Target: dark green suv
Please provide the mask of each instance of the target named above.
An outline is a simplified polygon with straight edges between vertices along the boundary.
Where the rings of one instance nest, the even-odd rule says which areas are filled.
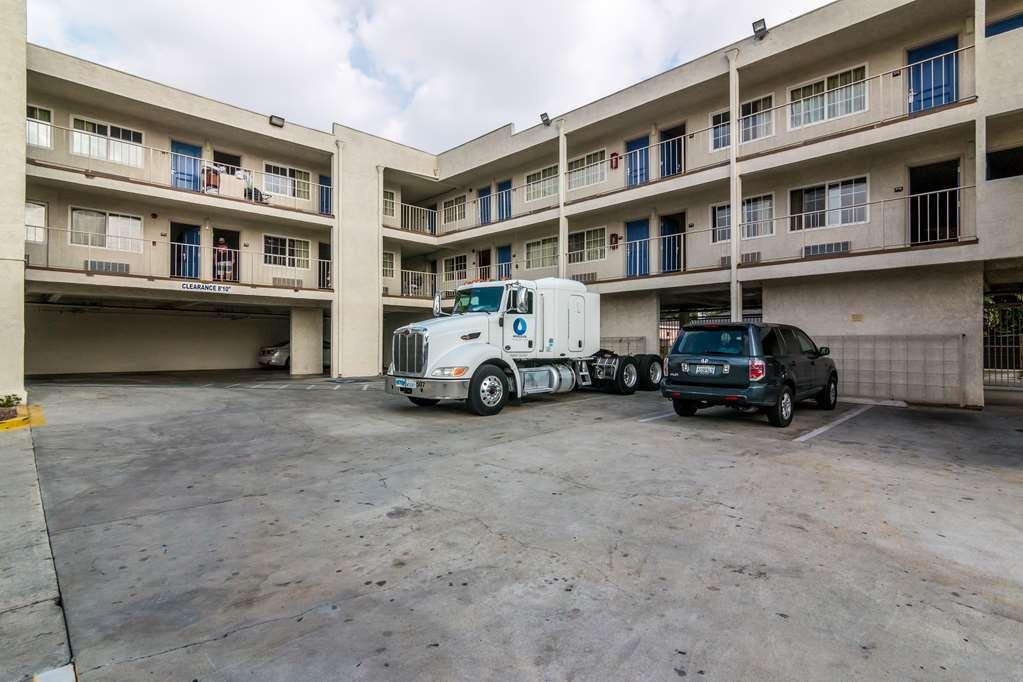
[[[676,413],[681,416],[693,416],[699,408],[715,405],[727,405],[741,410],[756,409],[766,413],[771,425],[783,427],[791,423],[796,402],[812,397],[824,409],[835,409],[838,393],[838,374],[827,347],[818,347],[805,332],[793,326],[777,324],[724,323],[689,326],[684,329],[665,358],[662,395],[672,400]]]

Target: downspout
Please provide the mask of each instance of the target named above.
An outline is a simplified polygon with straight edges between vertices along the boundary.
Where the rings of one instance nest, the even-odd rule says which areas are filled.
[[[335,217],[332,244],[331,282],[334,290],[332,318],[331,343],[331,373],[333,378],[339,378],[341,374],[342,336],[341,330],[342,308],[341,267],[341,202],[340,198],[341,190],[342,151],[343,146],[341,141],[335,138],[335,149],[334,178],[332,192],[332,207]]]

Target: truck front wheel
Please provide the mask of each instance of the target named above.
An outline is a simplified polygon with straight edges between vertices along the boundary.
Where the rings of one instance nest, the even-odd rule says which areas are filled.
[[[630,395],[636,392],[640,379],[639,366],[636,359],[631,356],[622,356],[620,359],[618,369],[613,382],[613,388],[616,393],[623,395]]]
[[[470,383],[467,404],[474,413],[481,416],[489,416],[498,414],[503,408],[509,399],[509,385],[507,377],[502,369],[490,364],[483,364],[475,373]]]

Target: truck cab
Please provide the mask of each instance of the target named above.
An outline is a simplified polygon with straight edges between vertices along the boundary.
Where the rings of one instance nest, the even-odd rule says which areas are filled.
[[[542,393],[562,393],[589,386],[615,386],[620,393],[633,393],[641,382],[638,359],[599,349],[600,297],[573,280],[550,278],[538,280],[518,280],[468,283],[455,290],[451,314],[443,313],[439,296],[434,299],[434,318],[397,328],[392,339],[392,362],[385,377],[385,391],[406,397],[417,406],[431,406],[444,399],[463,400],[476,414],[487,415],[499,413],[509,398]],[[660,358],[655,362],[660,373]]]

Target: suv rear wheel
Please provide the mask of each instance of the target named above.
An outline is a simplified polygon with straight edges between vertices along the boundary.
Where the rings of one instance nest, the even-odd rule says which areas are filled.
[[[690,401],[678,399],[673,399],[672,401],[674,410],[678,416],[689,417],[695,415],[697,411],[696,405]]]
[[[830,410],[834,410],[836,406],[838,394],[837,377],[831,375],[826,385],[815,398],[818,405],[821,409]]]
[[[773,426],[780,427],[786,427],[792,422],[794,411],[794,397],[791,389],[787,385],[782,387],[777,399],[776,404],[767,411],[768,420]]]

